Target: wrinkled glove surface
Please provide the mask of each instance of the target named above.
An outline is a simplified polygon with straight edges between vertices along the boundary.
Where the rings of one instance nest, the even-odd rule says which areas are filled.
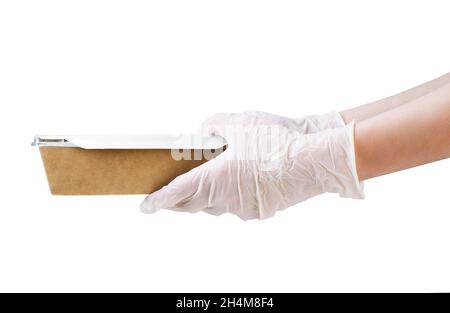
[[[284,209],[307,199],[326,192],[337,193],[342,197],[363,198],[363,185],[357,178],[353,137],[354,123],[345,124],[339,114],[335,112],[323,115],[309,116],[302,119],[292,119],[261,112],[246,112],[238,114],[217,114],[205,121],[202,126],[202,134],[207,135],[216,135],[224,137],[227,143],[227,149],[216,157],[196,168],[176,178],[168,185],[148,196],[141,205],[141,210],[146,213],[151,213],[161,209],[168,209],[177,211],[196,212],[203,211],[210,214],[219,215],[226,212],[234,214],[245,220],[257,218],[262,219],[273,216],[276,211]]]

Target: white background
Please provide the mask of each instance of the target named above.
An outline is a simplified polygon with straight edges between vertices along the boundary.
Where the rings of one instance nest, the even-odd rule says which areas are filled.
[[[0,289],[6,291],[409,291],[450,291],[450,216],[449,193],[450,159],[366,182],[366,201],[345,200],[333,195],[320,196],[279,213],[269,220],[244,222],[233,216],[214,217],[204,214],[161,212],[154,215],[142,215],[138,208],[143,196],[109,197],[50,197],[38,151],[29,146],[34,134],[129,133],[193,133],[203,119],[214,113],[255,109],[295,117],[356,106],[406,89],[450,71],[450,20],[446,1],[113,1],[90,1],[0,1],[0,125],[1,134],[0,191]]]

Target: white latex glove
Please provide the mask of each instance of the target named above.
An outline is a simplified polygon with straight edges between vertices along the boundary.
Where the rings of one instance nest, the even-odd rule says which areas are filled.
[[[227,212],[235,214],[244,220],[256,218],[264,219],[274,215],[277,210],[281,210],[324,192],[338,193],[341,197],[363,198],[363,187],[357,176],[355,162],[353,136],[354,123],[344,126],[342,119],[333,119],[335,128],[320,130],[319,125],[323,126],[324,122],[316,122],[321,118],[296,120],[260,112],[248,112],[240,114],[218,114],[205,121],[202,127],[202,134],[224,136],[229,148],[215,158],[176,178],[168,185],[148,196],[141,205],[141,210],[146,213],[151,213],[161,209],[169,209],[178,211],[197,212],[202,211],[216,215]]]
[[[243,113],[246,114],[260,117],[266,119],[266,121],[277,125],[283,126],[291,130],[306,134],[309,133],[313,133],[328,129],[331,129],[340,127],[345,126],[345,123],[341,116],[338,112],[334,111],[325,114],[319,115],[311,115],[298,119],[289,118],[264,112],[258,111],[248,111]]]

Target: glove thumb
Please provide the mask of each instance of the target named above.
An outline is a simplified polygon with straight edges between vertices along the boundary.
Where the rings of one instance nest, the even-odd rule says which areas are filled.
[[[140,206],[140,210],[144,213],[153,213],[161,209],[174,209],[180,203],[182,203],[192,197],[197,191],[201,180],[202,170],[206,165],[206,163],[200,166],[195,168],[188,172],[177,177],[166,186],[148,195],[143,201]]]

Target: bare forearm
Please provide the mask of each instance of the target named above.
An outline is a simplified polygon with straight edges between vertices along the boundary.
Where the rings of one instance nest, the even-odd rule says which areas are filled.
[[[356,159],[359,177],[363,180],[427,163],[450,157],[450,83],[445,85],[410,102],[367,119],[356,123],[355,132]]]
[[[450,83],[450,72],[433,80],[400,93],[374,102],[340,112],[343,118],[346,123],[353,121],[359,122],[370,118],[379,114],[395,108],[406,103],[408,103],[433,91],[445,85]]]

